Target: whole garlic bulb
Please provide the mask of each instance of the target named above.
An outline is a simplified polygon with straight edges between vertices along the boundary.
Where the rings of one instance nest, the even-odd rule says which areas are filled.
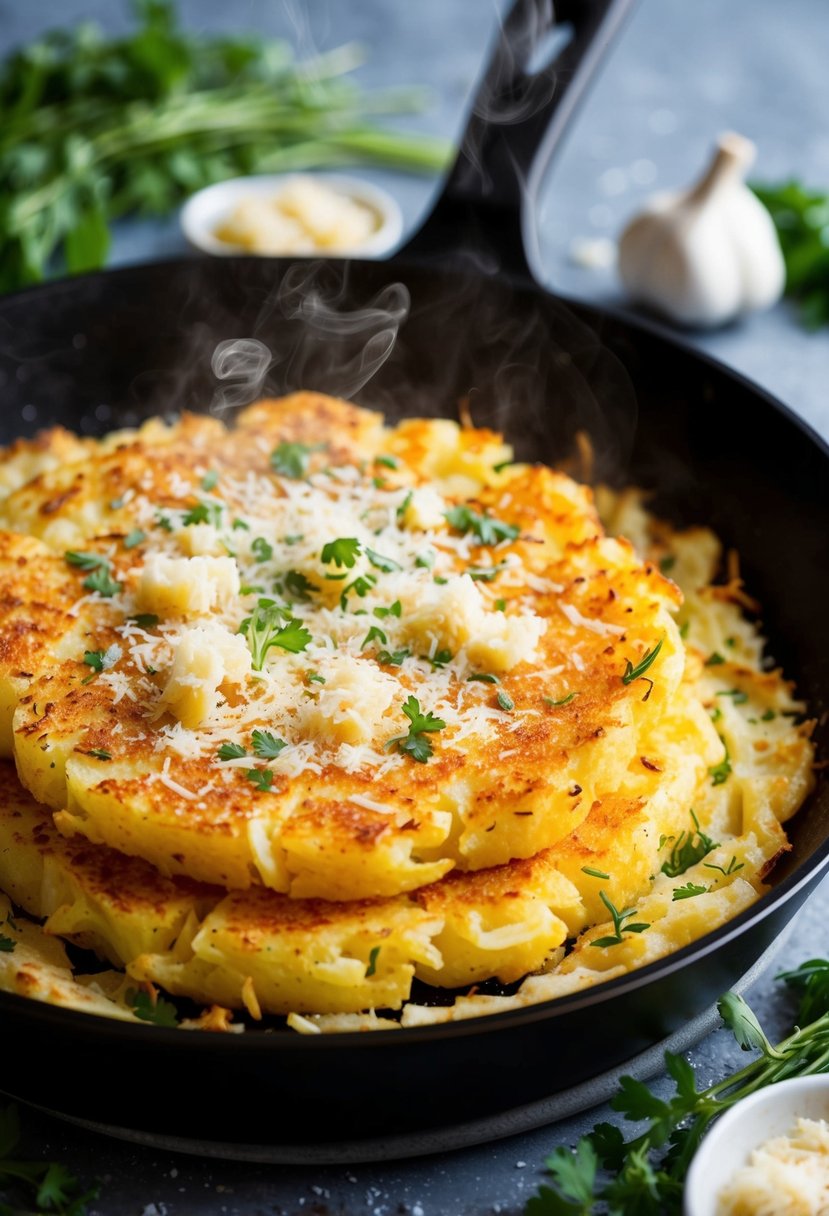
[[[782,295],[786,270],[772,218],[743,181],[757,151],[751,141],[731,132],[720,137],[715,157],[698,183],[685,192],[654,196],[624,230],[620,239],[618,265],[621,278],[631,296],[684,325],[707,327],[718,326],[746,312],[771,306]]]

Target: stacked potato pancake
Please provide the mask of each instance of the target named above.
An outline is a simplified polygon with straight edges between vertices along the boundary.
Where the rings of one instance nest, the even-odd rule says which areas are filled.
[[[714,927],[756,899],[771,862],[787,845],[782,826],[810,790],[812,748],[790,685],[761,667],[762,641],[742,610],[745,598],[735,584],[713,586],[720,546],[705,530],[675,534],[651,521],[633,495],[607,502],[615,531],[632,534],[638,546],[606,534],[589,490],[550,468],[515,464],[498,434],[441,420],[412,419],[388,429],[379,414],[304,392],[243,410],[232,426],[193,415],[92,441],[53,431],[7,449],[0,470],[0,886],[18,909],[43,922],[42,930],[10,911],[0,933],[0,986],[49,1000],[143,1017],[157,990],[250,1015],[285,1014],[299,1031],[397,1024],[374,1011],[402,1010],[403,1024],[456,1017],[556,995],[648,962]],[[440,990],[523,981],[510,995],[470,994],[433,1005],[408,1003],[414,977]],[[55,936],[93,950],[115,970],[74,976]]]

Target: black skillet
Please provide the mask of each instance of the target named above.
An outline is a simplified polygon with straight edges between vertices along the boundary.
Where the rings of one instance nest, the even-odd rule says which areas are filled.
[[[740,551],[747,586],[762,601],[772,654],[795,677],[816,718],[825,712],[829,688],[827,505],[829,450],[799,419],[759,389],[646,322],[561,300],[535,286],[527,262],[537,264],[531,223],[532,200],[543,165],[628,0],[556,0],[557,20],[571,23],[573,36],[553,67],[531,76],[522,69],[532,46],[553,20],[546,3],[521,3],[513,10],[476,103],[462,153],[434,214],[407,248],[388,262],[306,263],[250,259],[181,260],[59,282],[0,301],[0,378],[4,440],[53,422],[98,432],[158,411],[208,407],[217,387],[209,359],[219,340],[256,336],[274,352],[267,379],[238,375],[221,383],[228,400],[302,387],[347,393],[390,414],[456,415],[459,398],[468,397],[474,420],[504,428],[521,455],[555,463],[572,457],[576,430],[589,431],[597,453],[595,475],[654,488],[659,509],[678,522],[705,522]],[[699,1015],[764,953],[817,884],[829,861],[829,801],[823,784],[791,825],[793,850],[777,868],[772,892],[726,926],[643,970],[555,1002],[455,1024],[382,1033],[305,1037],[283,1030],[222,1037],[123,1024],[0,995],[3,1060],[0,1084],[5,1091],[77,1117],[144,1131],[236,1143],[332,1146],[345,1139],[400,1135],[483,1118],[546,1098],[631,1058]],[[412,304],[390,356],[380,365],[396,322],[381,310],[389,283],[404,283]],[[374,301],[360,328],[331,320]],[[519,181],[526,182],[523,244],[519,232]]]

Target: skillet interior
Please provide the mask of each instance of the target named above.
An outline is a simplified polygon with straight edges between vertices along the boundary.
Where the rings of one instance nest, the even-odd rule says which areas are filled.
[[[829,695],[829,642],[822,622],[829,591],[826,446],[758,389],[649,327],[502,282],[432,270],[402,261],[340,265],[234,259],[144,266],[55,284],[0,301],[0,380],[3,441],[57,421],[74,429],[104,431],[154,412],[209,405],[216,387],[209,359],[218,340],[255,335],[274,352],[264,392],[303,387],[338,392],[347,368],[354,382],[367,338],[390,323],[374,314],[363,330],[338,336],[331,315],[367,305],[390,282],[404,282],[411,295],[411,313],[389,358],[356,397],[395,416],[416,413],[456,416],[458,398],[468,396],[475,421],[503,427],[523,456],[557,463],[572,456],[575,431],[588,430],[596,447],[598,475],[655,489],[658,509],[677,522],[706,522],[740,552],[748,587],[761,599],[774,656],[791,673],[816,716],[823,715]],[[3,1088],[61,1110],[120,1125],[233,1141],[321,1141],[405,1131],[480,1117],[550,1095],[635,1055],[705,1008],[756,960],[811,890],[829,859],[829,798],[824,781],[791,826],[794,849],[777,873],[774,892],[731,924],[665,961],[586,993],[535,1008],[465,1023],[378,1035],[301,1037],[290,1034],[203,1036],[111,1023],[0,995],[0,1017],[20,1048],[4,1061]],[[271,1114],[263,1128],[262,1100]]]

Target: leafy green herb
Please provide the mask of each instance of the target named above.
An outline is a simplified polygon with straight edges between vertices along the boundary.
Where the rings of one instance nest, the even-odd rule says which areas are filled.
[[[215,470],[209,470],[204,476],[200,483],[201,489],[206,492],[212,491],[217,485],[219,478],[219,473]]]
[[[259,563],[271,560],[273,556],[273,548],[264,537],[256,537],[251,543],[251,551],[255,559]]]
[[[395,747],[400,751],[410,755],[415,761],[426,763],[433,753],[433,749],[427,734],[445,729],[446,722],[428,712],[424,714],[417,699],[410,694],[401,710],[411,723],[407,735],[395,737],[386,742],[385,751]]]
[[[311,595],[320,589],[302,573],[295,570],[288,570],[281,578],[281,583],[286,595],[299,602],[307,602],[311,599]]]
[[[113,644],[105,650],[85,651],[83,662],[92,669],[91,674],[83,679],[82,684],[89,683],[95,676],[115,666],[122,656],[122,650],[117,644]]]
[[[520,530],[517,526],[509,524],[485,513],[479,513],[464,504],[449,509],[445,514],[445,518],[452,528],[464,534],[472,532],[482,545],[493,546],[502,541],[514,540],[519,536]]]
[[[372,977],[376,972],[376,968],[377,960],[379,956],[381,948],[380,946],[375,946],[370,950],[368,964],[366,968],[365,975],[366,979]]]
[[[628,685],[637,680],[644,677],[658,655],[664,642],[663,637],[652,650],[647,650],[639,663],[634,666],[631,661],[627,659],[625,670],[621,678],[624,685]],[[651,686],[643,699],[647,700],[653,686],[652,681],[648,681]]]
[[[131,549],[142,543],[146,538],[146,533],[139,529],[134,529],[128,533],[123,542],[126,549]]]
[[[722,719],[722,709],[718,706],[714,706],[710,711],[710,716],[712,723],[716,723]]]
[[[224,507],[222,503],[202,501],[196,506],[188,510],[182,517],[182,526],[190,526],[200,524],[209,524],[217,528],[221,526]]]
[[[246,749],[240,744],[228,741],[222,744],[217,751],[218,760],[227,761],[244,757],[248,754]]]
[[[724,749],[724,758],[718,765],[709,767],[709,774],[711,777],[713,786],[717,786],[726,782],[732,771],[729,750],[725,740],[720,736]]]
[[[669,554],[660,559],[659,565],[661,573],[668,574],[674,567],[676,563],[676,557]]]
[[[274,773],[268,769],[258,769],[255,768],[247,770],[245,775],[250,782],[261,792],[266,792],[270,791],[274,780]]]
[[[161,998],[154,1000],[148,992],[142,989],[137,990],[129,989],[125,995],[126,1001],[138,1019],[160,1026],[173,1028],[178,1025],[177,1011],[173,1004]]]
[[[0,1212],[5,1216],[23,1216],[23,1212],[49,1213],[53,1216],[86,1216],[88,1204],[98,1197],[98,1186],[84,1189],[79,1181],[62,1164],[45,1162],[31,1162],[15,1158],[11,1155],[17,1150],[20,1139],[20,1126],[16,1107],[12,1105],[0,1110],[0,1185],[6,1198],[6,1184],[19,1190],[31,1192],[32,1198],[24,1207],[11,1206],[0,1199]]]
[[[492,684],[496,684],[500,683],[500,678],[494,674],[488,673],[474,673],[467,677],[467,682],[480,682]]]
[[[692,830],[682,832],[675,840],[671,837],[674,842],[669,856],[662,866],[660,871],[670,878],[678,877],[700,861],[719,845],[700,829],[698,818],[692,808],[690,813],[693,824]]]
[[[712,667],[724,664],[726,660],[724,658],[719,652],[713,652],[705,661],[705,667]]]
[[[676,902],[682,900],[695,897],[706,893],[710,889],[705,886],[690,881],[682,886],[674,889],[672,893],[672,901]]]
[[[402,648],[391,652],[385,649],[378,651],[376,658],[379,663],[389,666],[400,666],[410,655],[410,650],[406,648]]]
[[[97,759],[104,761],[108,761],[112,759],[111,753],[104,749],[89,749],[85,754]]]
[[[829,960],[815,959],[777,977],[800,997],[796,1030],[774,1047],[745,1000],[729,993],[719,1003],[720,1016],[742,1048],[760,1053],[749,1064],[698,1093],[694,1071],[684,1058],[666,1052],[665,1066],[674,1084],[674,1094],[665,1100],[658,1098],[641,1082],[625,1076],[610,1104],[630,1122],[646,1124],[630,1140],[613,1124],[600,1123],[571,1150],[558,1147],[545,1162],[550,1174],[550,1185],[543,1186],[525,1207],[526,1216],[591,1216],[594,1212],[607,1211],[610,1216],[678,1216],[682,1209],[683,1181],[696,1149],[713,1121],[745,1096],[775,1081],[825,1071],[829,1041]]]
[[[252,732],[252,742],[254,755],[263,759],[275,759],[287,745],[285,741],[276,737],[269,731],[257,729]]]
[[[426,656],[427,660],[431,663],[434,669],[438,669],[444,667],[450,663],[454,657],[451,651],[447,649],[440,649],[431,657]]]
[[[347,585],[344,589],[340,597],[340,606],[343,612],[347,610],[347,602],[348,596],[352,591],[362,598],[375,586],[377,581],[375,577],[368,574],[364,576],[360,576]]]
[[[575,691],[569,693],[560,699],[556,700],[549,697],[543,697],[543,702],[550,707],[561,707],[566,705],[573,701],[579,694]]]
[[[278,474],[293,479],[302,479],[307,472],[310,456],[313,452],[321,450],[324,445],[309,445],[298,442],[281,442],[271,454],[270,461],[272,469]]]
[[[155,518],[156,525],[166,532],[173,532],[173,525],[169,517],[161,512],[157,512]]]
[[[16,947],[16,941],[1,933],[0,934],[0,952],[10,953],[14,951]]]
[[[428,550],[415,559],[415,566],[420,568],[429,569],[433,569],[435,562],[436,556],[433,550]]]
[[[385,645],[388,640],[387,636],[383,630],[375,626],[371,626],[361,644],[361,649],[365,648],[369,644],[374,641],[378,641]]]
[[[401,570],[402,568],[398,563],[391,559],[380,554],[366,546],[365,553],[371,565],[385,573],[389,573]]]
[[[246,636],[252,657],[253,670],[262,671],[268,651],[275,646],[293,653],[300,653],[312,642],[311,634],[300,620],[292,617],[289,610],[284,607],[266,599],[260,599],[252,615],[241,622],[240,631]]]
[[[400,618],[402,613],[402,606],[400,601],[396,600],[390,607],[378,606],[373,609],[373,615],[379,619],[384,619],[390,615]]]
[[[708,868],[720,872],[726,877],[735,873],[744,868],[744,863],[737,861],[736,855],[732,855],[728,863],[727,867],[720,866],[713,863],[704,863],[704,868]]]
[[[495,600],[494,604],[495,610],[503,612],[506,608],[506,600],[503,598],[499,598]]]
[[[65,551],[64,557],[68,564],[87,572],[96,570],[100,568],[109,569],[110,563],[107,558],[97,554],[93,554],[74,551]]]
[[[256,595],[260,595],[264,592],[264,588],[262,585],[250,584],[245,584],[240,589],[240,595],[245,596]]]
[[[490,567],[477,567],[473,566],[467,567],[466,572],[473,581],[485,582],[489,583],[494,581],[506,566],[506,563],[502,562]]]
[[[354,568],[361,548],[359,540],[352,537],[350,538],[339,538],[324,545],[321,552],[321,559],[324,564],[332,563],[338,568]]]
[[[608,880],[610,879],[610,875],[600,870],[587,866],[581,868],[583,873],[589,876],[595,877],[599,879]]]
[[[148,630],[157,626],[159,622],[159,617],[155,614],[141,613],[132,616],[128,619],[138,625],[138,627],[144,630]]]
[[[389,455],[379,455],[374,458],[374,463],[391,469],[395,469],[399,467],[399,461],[396,457]]]
[[[240,518],[235,518],[232,522],[232,530],[237,530],[250,531],[250,526],[247,522]]]
[[[326,684],[326,678],[317,673],[311,672],[306,674],[306,679],[308,683],[313,683]]]
[[[506,712],[511,712],[514,708],[514,701],[507,693],[499,689],[496,695],[496,700],[499,707]]]
[[[122,591],[122,584],[113,578],[108,569],[99,568],[85,578],[82,585],[85,589],[96,592],[107,599]]]
[[[614,905],[604,891],[600,891],[600,897],[611,917],[613,923],[614,933],[610,935],[593,940],[590,944],[595,947],[606,948],[622,943],[624,939],[623,933],[641,933],[651,926],[647,923],[640,922],[629,924],[624,923],[636,914],[636,908],[631,908],[620,911],[616,909]]]
[[[800,301],[802,323],[808,328],[817,329],[829,321],[829,199],[826,193],[808,189],[795,180],[776,185],[752,183],[752,189],[770,213],[778,234],[786,266],[786,295]]]
[[[775,711],[769,707],[761,716],[761,721],[769,721],[773,720],[776,716]]]
[[[396,508],[396,517],[398,521],[402,521],[413,498],[413,492],[411,490],[407,492],[402,500]]]

